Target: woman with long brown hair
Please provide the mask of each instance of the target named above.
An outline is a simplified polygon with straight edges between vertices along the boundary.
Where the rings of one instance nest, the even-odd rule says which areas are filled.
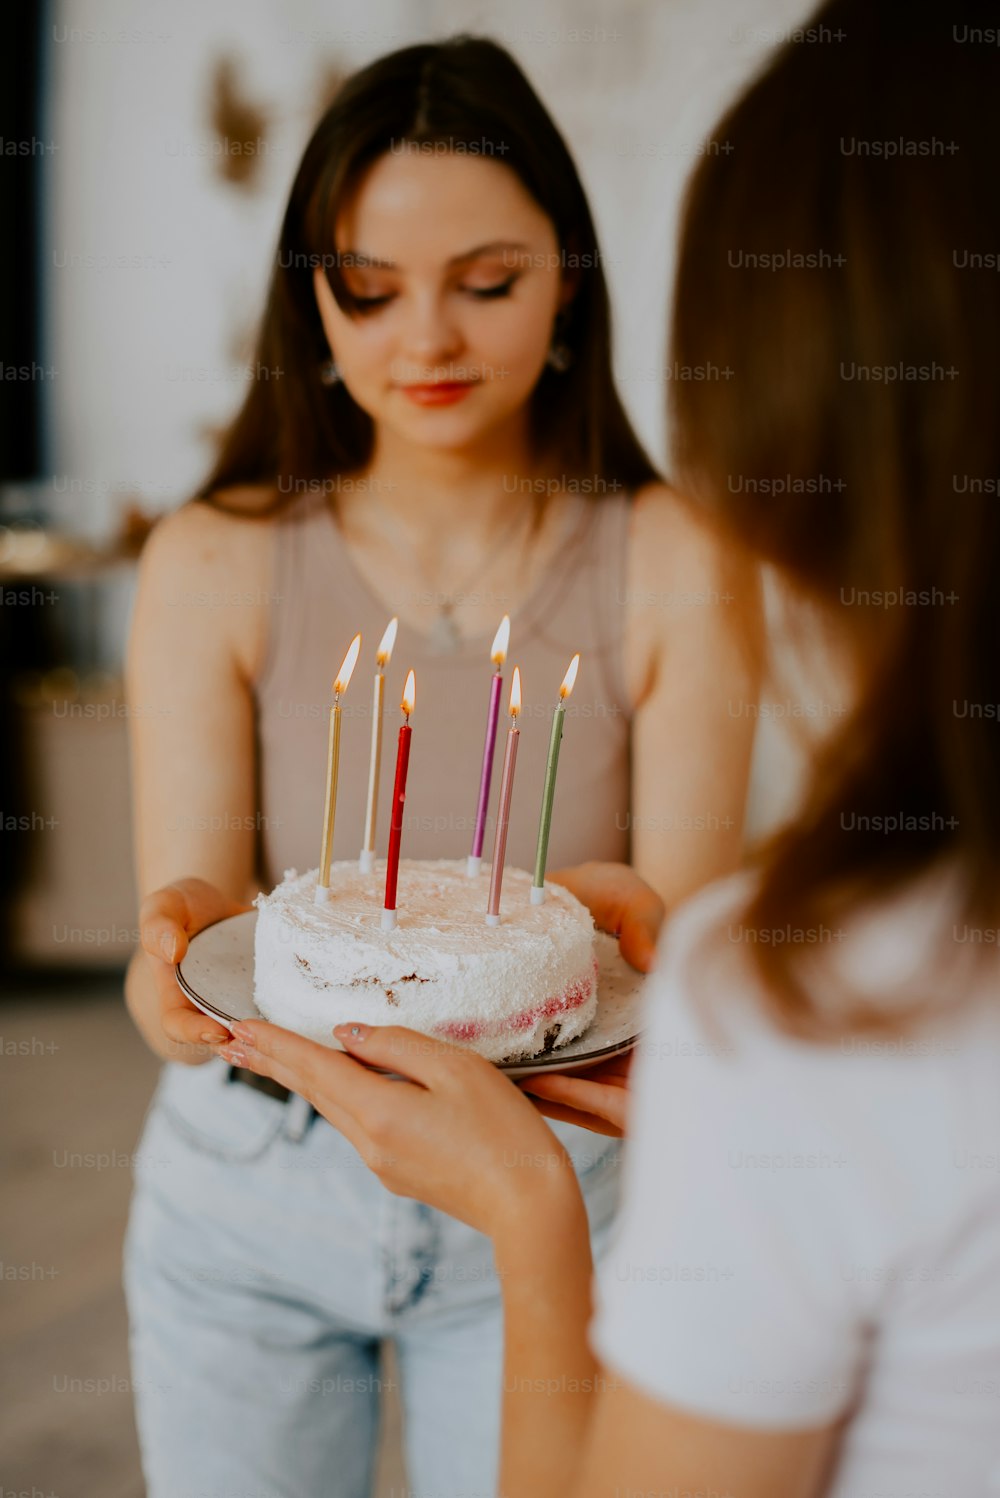
[[[677,457],[687,488],[725,533],[775,569],[804,639],[826,638],[830,671],[850,709],[815,748],[811,785],[799,818],[745,871],[693,898],[665,934],[636,1081],[625,1202],[616,1244],[600,1271],[592,1348],[587,1343],[591,1265],[581,1195],[564,1156],[526,1099],[485,1064],[402,1030],[338,1028],[352,1060],[260,1023],[239,1028],[231,1055],[302,1090],[354,1143],[392,1189],[423,1196],[491,1234],[504,1275],[506,1349],[503,1493],[513,1498],[605,1498],[612,1493],[726,1493],[743,1498],[979,1497],[1000,1491],[1000,1009],[997,1002],[1000,867],[997,438],[995,413],[1000,207],[993,187],[998,97],[994,17],[985,5],[964,6],[961,25],[937,7],[907,12],[868,0],[832,0],[716,127],[733,153],[702,159],[687,197],[672,333],[676,360],[732,367],[731,383],[674,388]],[[601,1115],[603,1084],[565,1078],[561,1099]],[[406,1090],[360,1064],[390,1065],[413,1079]]]
[[[462,858],[470,851],[492,634],[506,612],[527,695],[508,858],[530,866],[548,733],[539,718],[575,651],[583,656],[560,774],[550,865],[586,865],[569,876],[639,965],[647,965],[661,909],[737,863],[753,722],[729,705],[756,699],[757,574],[660,484],[619,403],[612,379],[608,298],[599,248],[576,170],[556,128],[510,56],[487,41],[464,40],[395,52],[348,80],[308,143],[285,214],[250,389],[199,497],[158,527],[144,554],[129,657],[136,812],[143,948],[128,972],[128,1007],[149,1044],[167,1063],[140,1148],[126,1267],[142,1456],[152,1498],[185,1492],[367,1495],[379,1416],[382,1340],[396,1342],[411,1489],[424,1495],[487,1493],[495,1482],[501,1359],[500,1289],[488,1240],[445,1213],[391,1196],[301,1095],[216,1055],[228,1033],[183,1002],[172,971],[191,935],[318,857],[329,684],[350,640],[361,629],[369,659],[391,615],[400,618],[392,669],[417,668],[419,741],[406,794],[406,855]],[[608,1240],[617,1197],[619,1145],[565,1122],[556,1127],[577,1168],[598,1255]],[[336,855],[352,857],[362,845],[369,733],[344,731]]]

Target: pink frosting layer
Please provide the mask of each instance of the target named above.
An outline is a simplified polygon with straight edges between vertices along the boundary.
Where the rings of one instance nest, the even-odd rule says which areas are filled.
[[[492,1035],[530,1031],[541,1018],[549,1018],[574,1009],[589,1001],[593,995],[598,975],[598,964],[595,958],[591,975],[572,984],[563,994],[552,997],[541,1004],[514,1016],[502,1025],[488,1026],[485,1022],[470,1020],[444,1023],[436,1027],[436,1032],[446,1039],[458,1041],[472,1041],[488,1034]]]

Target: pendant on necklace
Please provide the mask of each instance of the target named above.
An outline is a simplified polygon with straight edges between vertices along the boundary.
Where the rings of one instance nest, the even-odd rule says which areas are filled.
[[[455,654],[461,647],[461,636],[453,618],[449,607],[442,607],[435,619],[429,633],[429,642],[431,650],[438,654]]]

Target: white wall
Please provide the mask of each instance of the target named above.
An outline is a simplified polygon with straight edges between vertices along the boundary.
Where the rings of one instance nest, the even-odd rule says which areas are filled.
[[[60,145],[50,180],[44,265],[48,315],[48,356],[58,370],[49,433],[49,460],[54,474],[69,474],[86,486],[78,514],[89,530],[109,527],[116,501],[108,486],[134,482],[158,509],[181,500],[200,478],[210,454],[204,428],[224,421],[238,403],[245,379],[229,348],[234,334],[255,325],[282,209],[298,157],[318,112],[313,95],[325,60],[340,60],[350,67],[417,34],[414,6],[381,3],[378,30],[356,5],[320,3],[276,4],[266,0],[153,0],[57,0],[50,35],[50,134]],[[254,95],[273,117],[263,154],[262,191],[250,194],[219,183],[213,172],[205,107],[211,69],[219,55],[236,50]],[[142,268],[100,268],[102,256],[137,256]],[[321,31],[322,41],[302,41],[306,30]],[[114,40],[123,27],[132,40]]]

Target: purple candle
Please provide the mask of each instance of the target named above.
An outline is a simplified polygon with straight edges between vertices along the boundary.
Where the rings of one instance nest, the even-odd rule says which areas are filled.
[[[467,861],[467,874],[473,878],[480,872],[488,808],[503,678],[502,671],[509,645],[510,627],[510,616],[504,615],[493,642],[491,650],[491,661],[495,668],[491,685],[478,800],[471,851]]]
[[[521,688],[519,668],[515,667],[513,677],[510,699],[511,726],[508,732],[501,781],[500,799],[494,846],[486,921],[487,926],[500,925],[500,903],[513,784],[519,738],[517,720],[521,705]]]

